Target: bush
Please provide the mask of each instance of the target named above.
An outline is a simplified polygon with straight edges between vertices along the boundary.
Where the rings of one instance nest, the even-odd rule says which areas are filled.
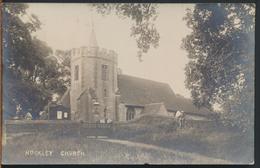
[[[252,163],[253,159],[254,143],[252,134],[246,133],[241,133],[240,130],[233,127],[227,127],[220,124],[213,128],[204,127],[198,128],[192,128],[178,129],[176,121],[163,118],[145,117],[147,118],[140,118],[140,119],[127,124],[122,125],[118,125],[115,129],[114,134],[114,138],[126,139],[128,140],[151,144],[157,145],[163,147],[181,151],[188,152],[196,153],[204,155],[211,157],[229,160],[238,163]]]

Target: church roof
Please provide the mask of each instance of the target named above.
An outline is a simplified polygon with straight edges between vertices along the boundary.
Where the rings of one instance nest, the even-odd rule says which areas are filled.
[[[155,114],[159,112],[160,110],[164,105],[164,103],[150,103],[152,104],[148,104],[144,106],[144,109],[143,114]]]
[[[132,76],[120,74],[119,76],[118,74],[118,86],[121,97],[121,102],[127,105],[145,106],[145,105],[153,103],[161,103],[163,102],[167,110],[173,111],[182,110],[188,113],[190,113],[203,114],[203,115],[211,113],[208,109],[203,108],[199,110],[199,109],[194,106],[191,100],[181,96],[175,94],[172,90],[168,84],[160,82],[150,80]]]
[[[61,98],[59,102],[60,103],[65,107],[70,108],[70,89],[67,89],[63,96]]]
[[[144,105],[153,103],[164,102],[165,105],[167,109],[176,109],[176,106],[173,100],[175,95],[172,90],[168,84],[154,81],[140,78],[126,75],[118,75],[118,86],[121,97],[122,104],[123,103],[133,105]]]
[[[203,108],[199,109],[194,106],[191,99],[188,99],[184,97],[179,95],[175,95],[175,100],[174,100],[178,109],[182,110],[186,113],[188,114],[192,114],[194,113],[203,115],[204,114],[212,114],[212,111],[208,110],[209,109]]]
[[[92,99],[93,99],[97,98],[95,90],[92,88],[88,88],[90,89],[84,89],[80,94],[77,99],[78,101],[85,93],[89,93]]]

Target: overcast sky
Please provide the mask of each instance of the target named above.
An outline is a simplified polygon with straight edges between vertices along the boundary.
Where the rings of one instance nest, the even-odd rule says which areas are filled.
[[[173,91],[186,97],[190,97],[190,93],[184,86],[185,76],[184,71],[185,65],[188,61],[186,50],[181,49],[182,38],[191,32],[190,31],[183,20],[186,8],[191,8],[194,6],[190,4],[160,4],[158,10],[159,15],[156,21],[156,27],[160,35],[160,43],[158,48],[150,50],[143,58],[143,62],[139,62],[137,55],[138,50],[134,39],[130,35],[130,28],[133,23],[131,20],[127,19],[123,20],[114,15],[101,16],[94,11],[91,11],[87,4],[46,4],[37,3],[31,4],[28,11],[38,16],[39,19],[43,24],[41,29],[35,35],[40,39],[46,42],[53,50],[58,49],[66,50],[88,45],[91,28],[91,19],[93,21],[99,47],[115,50],[118,54],[118,66],[123,70],[121,71],[125,74],[168,83],[172,87]]]

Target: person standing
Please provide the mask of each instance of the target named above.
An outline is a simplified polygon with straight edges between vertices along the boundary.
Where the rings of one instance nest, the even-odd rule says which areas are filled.
[[[184,120],[185,114],[184,116],[184,111],[177,111],[175,115],[175,117],[177,120],[179,127],[179,128],[183,128],[184,126]]]

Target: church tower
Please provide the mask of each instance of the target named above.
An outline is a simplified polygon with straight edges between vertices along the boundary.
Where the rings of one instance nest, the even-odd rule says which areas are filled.
[[[117,79],[117,54],[113,51],[100,48],[98,45],[93,25],[89,40],[89,43],[87,47],[75,48],[71,50],[71,88],[70,92],[71,112],[71,116],[72,120],[79,120],[87,122],[95,122],[103,119],[107,119],[116,120],[116,113],[115,115],[116,107],[115,108],[116,101]]]

